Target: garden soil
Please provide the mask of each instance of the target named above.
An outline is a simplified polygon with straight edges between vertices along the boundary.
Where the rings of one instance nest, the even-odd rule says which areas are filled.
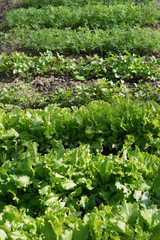
[[[32,93],[40,93],[46,95],[51,95],[59,88],[66,90],[67,89],[72,89],[76,86],[79,85],[84,86],[88,86],[88,84],[91,84],[97,80],[87,81],[89,80],[83,81],[79,81],[69,76],[63,75],[59,75],[52,73],[42,76],[38,76],[31,80],[18,78],[18,77],[2,75],[0,75],[0,88],[3,88],[6,84],[9,86],[17,86],[25,82],[29,83],[30,82],[33,88],[32,89]],[[0,0],[0,24],[2,23],[5,17],[6,12],[11,10],[12,8],[16,8],[18,7],[18,3],[13,0]],[[4,51],[5,52],[9,55],[14,51],[18,51],[28,53],[18,47],[15,49],[12,48],[12,46],[4,46],[3,43],[0,43],[0,53],[1,55]],[[5,29],[6,32],[9,29]]]
[[[53,73],[51,73],[46,75],[40,76],[38,76],[31,80],[18,78],[19,77],[12,76],[0,75],[0,88],[3,88],[6,84],[9,86],[17,86],[25,82],[30,82],[32,87],[32,91],[29,93],[40,93],[46,95],[51,95],[59,88],[66,90],[67,89],[72,89],[76,86],[79,85],[84,86],[88,86],[88,84],[93,84],[96,80],[96,79],[80,81],[77,80],[69,76],[63,75],[57,75]],[[6,12],[11,10],[13,8],[17,8],[18,6],[18,1],[14,0],[0,0],[0,24],[2,23],[5,17]],[[0,54],[5,51],[10,56],[11,52],[16,51],[23,52],[27,54],[24,50],[19,48],[19,46],[16,46],[16,50],[15,47],[13,50],[12,46],[4,46],[0,41]],[[160,81],[155,82],[157,83],[151,82],[149,84],[153,87],[157,87],[155,86],[160,85]],[[126,83],[128,88],[129,87],[133,87],[133,83]],[[9,29],[5,29],[6,32]]]

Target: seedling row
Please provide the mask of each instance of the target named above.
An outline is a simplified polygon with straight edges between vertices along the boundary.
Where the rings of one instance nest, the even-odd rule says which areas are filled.
[[[47,51],[39,57],[29,57],[23,53],[13,52],[12,56],[8,57],[4,52],[0,57],[0,72],[3,74],[9,74],[18,75],[24,77],[31,75],[33,76],[50,72],[61,74],[65,74],[73,77],[77,79],[82,80],[94,78],[100,78],[105,77],[106,79],[115,81],[118,80],[131,80],[133,79],[137,81],[142,80],[154,80],[154,81],[159,79],[159,69],[160,61],[154,57],[148,58],[142,57],[138,57],[125,52],[123,55],[111,55],[110,57],[102,58],[97,55],[91,56],[86,56],[86,58],[80,57],[76,59],[65,58],[57,53],[57,57],[53,56],[52,52]]]

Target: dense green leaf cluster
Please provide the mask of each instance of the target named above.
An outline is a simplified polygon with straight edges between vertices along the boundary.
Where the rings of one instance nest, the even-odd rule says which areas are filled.
[[[121,99],[117,100],[111,105],[98,101],[91,103],[88,107],[74,108],[72,113],[67,109],[61,109],[56,106],[48,106],[44,111],[40,110],[33,111],[29,110],[24,111],[17,109],[6,115],[1,109],[1,149],[6,150],[7,157],[1,154],[1,159],[5,160],[0,169],[0,201],[1,205],[0,222],[0,232],[4,239],[54,239],[92,239],[119,239],[154,239],[159,240],[160,213],[159,190],[159,158],[141,150],[159,155],[159,118],[160,110],[159,105],[151,102],[141,104]],[[116,155],[105,153],[107,147],[112,152],[117,149]],[[46,147],[42,152],[42,146]],[[70,145],[68,149],[65,144]]]
[[[0,56],[0,73],[5,74],[10,74],[24,76],[24,78],[27,74],[31,73],[34,76],[38,74],[42,74],[48,72],[52,70],[52,65],[55,60],[55,59],[52,53],[48,51],[47,52],[43,54],[39,57],[38,56],[30,57],[23,53],[16,52],[12,52],[11,56],[7,56],[7,54],[6,53],[2,53]]]
[[[147,151],[150,153],[159,155],[159,137],[160,131],[159,124],[159,118],[160,110],[159,105],[153,102],[141,103],[137,101],[126,100],[122,98],[113,99],[112,105],[102,101],[91,102],[87,107],[82,106],[81,108],[72,107],[72,111],[68,108],[61,109],[54,105],[46,107],[45,110],[26,110],[26,112],[16,108],[10,113],[6,114],[4,110],[1,110],[1,133],[0,148],[1,146],[0,158],[2,162],[7,160],[16,158],[20,152],[25,150],[26,146],[30,141],[36,141],[39,145],[39,151],[44,154],[48,149],[52,148],[52,139],[61,140],[66,147],[74,147],[82,143],[90,144],[95,150],[99,146],[101,150],[106,154],[115,151],[119,151],[127,140],[130,135],[132,136],[132,146],[133,150],[137,146],[143,151]]]
[[[28,28],[15,29],[9,33],[5,33],[5,38],[9,40],[10,38],[12,44],[18,44],[20,47],[34,51],[39,51],[43,52],[49,50],[65,54],[70,54],[72,53],[77,54],[82,53],[86,53],[90,54],[97,53],[102,55],[107,53],[121,53],[125,50],[132,53],[136,53],[142,55],[147,54],[151,54],[155,53],[159,50],[160,34],[158,30],[154,30],[149,28],[141,28],[137,27],[129,29],[118,28],[110,29],[106,29],[106,31],[99,29],[91,30],[87,27],[76,30],[71,30],[69,27],[64,30],[56,29],[52,28],[48,29],[46,28],[33,30],[28,27]]]
[[[35,143],[28,145],[28,156],[21,156],[22,161],[6,162],[1,169],[1,183],[0,188],[3,192],[1,200],[1,206],[4,206],[1,216],[1,231],[12,240],[15,237],[23,238],[42,239],[68,239],[116,239],[138,239],[141,237],[148,237],[156,235],[159,225],[159,211],[157,202],[159,192],[157,186],[159,167],[159,163],[157,158],[149,154],[140,152],[138,149],[130,153],[128,158],[110,155],[107,158],[100,154],[93,156],[88,145],[82,145],[78,148],[66,151],[60,143],[56,142],[56,152],[47,154],[44,157],[37,154]],[[152,183],[146,184],[146,180],[152,179]],[[9,203],[5,207],[5,201]]]
[[[126,2],[130,4],[136,2],[133,0],[43,0],[45,1],[39,0],[20,0],[21,5],[26,7],[30,7],[33,6],[39,8],[40,8],[47,5],[58,6],[80,6],[91,5],[95,5],[101,3],[107,5],[109,5],[121,3],[126,3]],[[150,1],[146,0],[144,1],[147,3]],[[141,0],[138,0],[138,2],[141,2]]]
[[[159,64],[160,64],[159,60],[153,57],[146,59],[146,57],[138,57],[134,54],[132,55],[125,51],[123,55],[114,55],[112,54],[108,57],[104,58],[100,57],[96,54],[93,56],[86,56],[86,59],[81,57],[77,59],[73,59],[65,58],[57,53],[58,59],[56,59],[54,64],[53,69],[60,71],[66,74],[70,74],[76,78],[80,77],[89,78],[105,77],[110,80],[119,80],[117,79],[125,80],[129,80],[133,79],[137,81],[140,80],[155,80],[159,79]]]
[[[121,26],[126,27],[138,25],[142,27],[155,24],[159,22],[159,18],[160,12],[154,3],[151,3],[147,5],[145,4],[136,6],[132,5],[126,5],[122,4],[110,6],[102,5],[101,4],[93,6],[94,5],[88,5],[82,8],[72,7],[71,6],[65,7],[59,7],[47,6],[41,9],[32,8],[24,9],[26,8],[15,9],[11,11],[7,14],[5,22],[7,26],[11,27],[20,26],[25,26],[29,25],[35,28],[37,26],[44,28],[44,27],[51,28],[49,27],[62,29],[68,27],[75,29],[79,27],[85,27],[86,25],[90,28],[94,29],[95,28],[103,29],[112,28],[116,26]]]

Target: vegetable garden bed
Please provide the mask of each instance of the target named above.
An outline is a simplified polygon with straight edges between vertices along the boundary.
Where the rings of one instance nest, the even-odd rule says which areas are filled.
[[[160,92],[159,65],[159,13],[158,2],[147,1],[111,1],[107,0],[99,1],[90,0],[86,1],[48,0],[44,1],[36,0],[21,0],[16,2],[16,8],[3,15],[4,19],[0,25],[0,36],[1,40],[0,49],[0,161],[0,240],[17,240],[21,239],[46,240],[146,240],[160,240],[160,191],[159,187],[160,159],[160,113],[159,98]]]

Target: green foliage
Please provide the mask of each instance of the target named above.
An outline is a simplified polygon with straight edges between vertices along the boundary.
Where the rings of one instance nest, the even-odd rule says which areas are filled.
[[[0,224],[4,239],[7,237],[11,239],[19,238],[30,239],[68,239],[72,240],[83,239],[133,239],[142,237],[146,239],[153,236],[154,238],[158,233],[160,212],[158,202],[158,190],[155,186],[156,181],[159,181],[159,159],[156,157],[147,153],[141,152],[138,148],[134,151],[122,152],[114,156],[112,154],[105,156],[101,154],[93,155],[89,146],[81,144],[78,148],[66,149],[66,151],[59,141],[53,141],[53,151],[43,156],[37,153],[37,143],[29,143],[27,147],[27,154],[21,153],[17,160],[5,162],[0,169],[1,174],[0,179],[1,203]],[[125,148],[129,148],[130,144],[126,142]]]
[[[30,57],[24,54],[25,53],[12,52],[12,55],[8,57],[6,53],[2,53],[0,56],[0,73],[11,73],[11,71],[13,75],[21,75],[22,77],[26,77],[26,73],[28,73],[28,77],[31,71],[33,75],[41,74],[47,72],[48,72],[52,69],[51,66],[54,61],[54,58],[51,52],[47,51],[45,54],[41,54],[41,57],[33,56],[35,57]]]
[[[22,77],[26,77],[30,78],[35,76],[39,74],[43,74],[51,71],[60,74],[64,74],[72,76],[78,80],[82,80],[90,78],[100,78],[104,77],[110,80],[131,80],[133,79],[137,81],[140,80],[159,80],[159,67],[160,61],[154,57],[146,59],[145,57],[137,57],[136,55],[132,55],[125,51],[123,55],[110,55],[109,57],[103,58],[99,57],[96,53],[94,56],[86,56],[86,58],[79,57],[78,59],[71,58],[65,58],[57,53],[57,57],[53,56],[52,52],[48,51],[39,57],[29,57],[23,53],[13,52],[12,56],[8,56],[4,52],[0,57],[0,72],[4,74],[12,73],[14,75],[18,75]]]
[[[71,89],[63,90],[65,89],[58,88],[52,93],[48,96],[40,94],[34,92],[34,88],[27,84],[21,84],[17,87],[5,85],[0,91],[0,108],[4,109],[6,112],[10,112],[15,106],[19,106],[23,109],[30,108],[34,109],[36,108],[40,108],[42,109],[49,104],[55,103],[61,107],[66,107],[86,105],[94,100],[102,100],[111,103],[118,94],[125,98],[136,99],[142,101],[153,100],[159,103],[159,95],[160,91],[159,87],[150,87],[149,83],[141,84],[136,84],[132,87],[128,87],[122,82],[117,81],[116,83],[109,81],[104,78],[98,80],[92,84],[88,84],[88,86],[79,86],[79,82],[77,82],[77,86]]]
[[[26,239],[41,240],[139,240],[160,240],[160,230],[160,160],[160,106],[154,101],[158,101],[159,87],[155,90],[146,82],[144,86],[134,82],[134,88],[128,88],[124,85],[124,81],[136,81],[155,80],[159,79],[159,60],[154,57],[148,58],[138,56],[143,54],[151,55],[159,51],[160,36],[158,30],[143,27],[159,20],[157,15],[160,10],[154,10],[154,6],[147,0],[142,4],[135,5],[132,1],[105,0],[101,1],[89,0],[57,0],[21,0],[21,5],[42,8],[38,10],[32,8],[15,10],[8,14],[5,24],[18,27],[6,33],[0,32],[2,42],[37,52],[47,52],[31,58],[23,53],[13,52],[10,57],[3,53],[0,57],[0,73],[14,75],[29,79],[37,75],[51,72],[70,75],[79,81],[92,78],[102,78],[91,86],[64,90],[59,89],[49,97],[38,95],[28,95],[30,85],[22,85],[18,87],[6,87],[0,90],[0,228],[0,240]],[[72,54],[83,53],[93,55],[69,59],[61,55]],[[49,105],[43,109],[32,110],[25,107],[42,107],[51,102],[71,108],[61,108],[56,105]],[[49,51],[59,52],[56,57]],[[21,107],[12,107],[13,103]],[[38,24],[34,24],[36,18]],[[138,25],[133,28],[128,27]]]
[[[82,105],[86,105],[94,100],[102,100],[110,103],[118,96],[116,95],[120,95],[127,99],[129,98],[133,100],[138,100],[144,102],[142,101],[152,100],[159,103],[159,99],[160,89],[157,85],[157,87],[152,87],[149,83],[141,84],[134,84],[133,87],[127,87],[122,80],[122,82],[117,81],[116,83],[115,83],[111,81],[107,81],[104,77],[103,79],[98,79],[97,82],[96,82],[91,85],[90,84],[86,87],[76,85],[78,86],[74,87],[76,88],[64,90],[60,88],[55,91],[54,94],[51,94],[48,103],[56,103],[58,106],[63,107],[67,107],[76,106],[80,107]]]
[[[67,108],[62,109],[57,107],[56,105],[46,107],[44,110],[33,110],[27,109],[25,112],[17,108],[6,114],[5,110],[1,110],[1,135],[0,148],[1,146],[0,158],[2,162],[11,159],[17,158],[18,154],[26,149],[28,142],[33,141],[37,142],[39,145],[39,152],[46,153],[50,147],[51,148],[53,139],[61,140],[64,145],[68,147],[78,146],[80,142],[90,144],[95,149],[97,148],[107,154],[114,151],[119,151],[127,140],[130,135],[134,138],[132,145],[133,150],[137,146],[143,151],[159,155],[159,109],[159,105],[153,102],[141,103],[137,101],[126,100],[121,97],[117,98],[113,98],[111,104],[101,101],[95,101],[90,103],[88,107],[82,106],[78,109],[77,107],[72,107],[72,113],[70,113],[71,109]]]
[[[133,79],[137,81],[140,80],[145,80],[149,79],[151,80],[155,80],[159,79],[159,61],[154,57],[148,58],[148,64],[145,57],[138,57],[134,54],[132,55],[127,52],[124,52],[124,55],[111,55],[105,58],[100,57],[96,54],[91,57],[86,55],[86,59],[81,58],[75,59],[64,58],[57,53],[58,58],[55,62],[55,66],[54,67],[55,71],[61,71],[66,74],[66,73],[71,75],[78,79],[83,76],[85,78],[105,77],[110,80],[119,80],[117,79],[125,80],[129,80]]]
[[[86,105],[94,100],[103,100],[108,102],[112,102],[112,101],[115,97],[117,92],[118,94],[120,91],[122,95],[123,93],[123,88],[121,85],[119,88],[119,82],[115,83],[108,81],[105,80],[107,79],[98,79],[98,81],[85,87],[77,85],[75,88],[71,89],[64,90],[60,88],[55,91],[55,93],[50,95],[50,103],[56,103],[58,106],[63,107],[67,107],[76,106],[80,107],[82,105]]]
[[[47,6],[41,9],[32,8],[24,9],[26,8],[14,9],[6,14],[5,25],[10,27],[21,26],[25,26],[29,25],[35,29],[37,25],[41,28],[47,27],[48,28],[52,27],[62,29],[68,27],[75,29],[79,27],[85,27],[86,25],[90,28],[94,29],[95,28],[103,29],[112,28],[116,26],[121,26],[126,27],[138,25],[142,27],[145,26],[158,23],[159,19],[159,11],[154,3],[150,3],[149,5],[144,4],[136,6],[132,5],[118,5],[108,6],[99,4],[94,6],[92,5],[88,5],[82,8],[72,7],[71,6],[65,7],[59,7]]]
[[[30,7],[32,6],[37,7],[39,8],[51,4],[49,5],[58,6],[81,6],[97,4],[101,3],[107,5],[122,3],[126,3],[126,2],[130,3],[134,3],[134,1],[132,0],[99,0],[66,0],[43,0],[45,1],[37,0],[20,0],[21,5],[26,7]],[[144,1],[147,3],[148,3],[148,1]]]
[[[160,35],[157,30],[152,30],[148,28],[142,28],[136,27],[128,30],[121,28],[110,29],[106,29],[106,31],[99,29],[91,30],[87,27],[83,28],[79,28],[78,30],[72,30],[68,28],[64,30],[56,29],[40,29],[32,30],[29,28],[13,29],[15,30],[5,34],[5,38],[9,39],[10,38],[14,39],[13,45],[17,44],[21,47],[35,51],[44,51],[48,50],[65,54],[78,53],[92,54],[95,53],[103,54],[110,53],[121,53],[126,50],[127,51],[133,53],[133,52],[141,55],[148,54],[153,54],[159,50]]]
[[[48,97],[34,92],[34,89],[28,84],[20,84],[17,86],[10,86],[10,88],[7,84],[2,88],[0,90],[0,107],[6,109],[6,111],[10,111],[14,106],[18,106],[22,108],[44,108],[48,103]]]

